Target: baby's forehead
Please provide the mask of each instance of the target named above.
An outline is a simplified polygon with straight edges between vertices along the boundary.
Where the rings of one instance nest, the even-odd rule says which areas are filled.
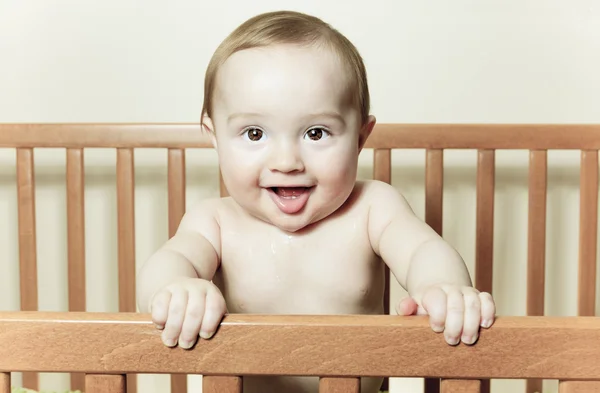
[[[287,45],[272,45],[241,50],[236,52],[226,59],[220,68],[218,81],[222,83],[231,78],[244,78],[260,76],[273,79],[284,77],[294,79],[298,78],[315,77],[333,78],[332,83],[339,79],[350,77],[348,71],[337,54],[330,49],[314,45]]]
[[[316,106],[323,105],[342,104],[347,99],[350,76],[336,54],[324,48],[309,46],[278,45],[274,46],[248,49],[235,53],[225,61],[219,72],[215,88],[215,103],[237,106],[252,101],[268,105],[283,104],[310,105],[311,103]]]

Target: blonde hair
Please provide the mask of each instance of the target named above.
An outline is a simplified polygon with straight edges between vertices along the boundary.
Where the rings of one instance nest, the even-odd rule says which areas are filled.
[[[349,72],[351,83],[349,90],[352,95],[353,103],[360,111],[362,124],[366,123],[370,110],[370,100],[365,67],[362,59],[357,49],[346,37],[319,18],[298,12],[292,11],[276,11],[261,14],[247,20],[233,31],[219,46],[214,53],[206,70],[204,86],[204,98],[201,119],[206,115],[212,117],[213,105],[213,98],[218,70],[223,63],[234,53],[241,50],[279,44],[325,44],[336,53]]]

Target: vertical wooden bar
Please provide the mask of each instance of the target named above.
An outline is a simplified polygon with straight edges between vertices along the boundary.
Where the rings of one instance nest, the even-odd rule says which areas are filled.
[[[560,380],[559,383],[559,393],[600,393],[600,381],[564,381]]]
[[[84,172],[83,149],[68,148],[66,160],[67,188],[67,229],[68,251],[68,277],[69,311],[82,312],[86,310],[85,267],[85,242],[84,203]],[[71,390],[78,390],[83,391],[85,384],[85,374],[79,373],[71,373]]]
[[[0,373],[0,393],[11,393],[11,376],[10,372],[4,372]]]
[[[443,149],[428,149],[426,152],[426,169],[425,190],[426,194],[425,213],[425,222],[429,225],[441,236],[443,231]],[[440,378],[425,378],[424,383],[425,393],[438,393],[440,390]]]
[[[96,374],[87,374],[85,377],[85,393],[127,393],[126,379],[124,375],[112,375],[108,374],[104,375]]]
[[[547,179],[547,150],[531,150],[530,154],[529,179],[528,237],[528,268],[527,291],[527,316],[544,316],[545,280],[546,213]],[[542,390],[542,379],[532,379],[527,381],[526,393],[538,392]]]
[[[373,179],[381,181],[391,185],[391,149],[374,149],[374,156]]]
[[[476,233],[476,258],[475,285],[478,290],[491,293],[493,285],[493,248],[494,226],[494,200],[495,178],[495,152],[492,150],[482,150],[478,151],[477,184]]]
[[[481,393],[481,382],[478,380],[468,380],[446,379],[441,380],[441,393]]]
[[[242,378],[235,376],[203,376],[202,381],[203,385],[202,390],[203,393],[242,393]]]
[[[169,220],[169,237],[174,236],[181,220],[185,212],[186,205],[185,191],[186,187],[185,156],[185,151],[182,149],[169,149],[168,154],[168,186]]]
[[[479,291],[492,293],[493,283],[493,249],[494,227],[494,208],[495,186],[495,150],[478,150],[477,175],[477,186],[476,195],[477,199],[476,218],[476,252],[475,285]],[[481,393],[490,393],[490,379],[481,380],[480,389]]]
[[[426,153],[426,195],[425,220],[437,233],[441,235],[443,230],[443,149],[428,149]]]
[[[20,275],[20,291],[21,311],[38,311],[37,255],[35,195],[34,157],[32,148],[17,148],[17,184],[19,243]],[[34,390],[39,390],[39,374],[32,372],[24,372],[22,375],[23,387]]]
[[[596,285],[596,277],[597,229],[598,203],[598,151],[581,151],[580,199],[580,219],[579,244],[578,311],[579,316],[595,316]]]
[[[326,378],[320,378],[319,387],[319,393],[360,393],[360,378],[356,378],[352,377],[344,378],[328,377]]]
[[[391,149],[374,149],[373,178],[391,185]],[[384,268],[385,272],[384,281],[384,312],[386,315],[390,315],[390,271],[387,265]],[[381,391],[389,391],[389,378],[384,378],[381,388]]]
[[[118,230],[118,249],[119,283],[119,312],[136,312],[135,293],[135,238],[134,183],[134,153],[132,148],[119,148],[117,151],[117,190]],[[136,389],[136,375],[127,375],[127,390],[131,393],[135,393]]]
[[[168,186],[169,220],[169,237],[174,236],[185,211],[185,150],[181,149],[168,149]],[[184,374],[171,374],[171,393],[187,393],[187,376]]]
[[[546,205],[547,175],[547,151],[531,151],[530,156],[529,183],[528,235],[528,279],[527,314],[531,316],[542,316],[544,312],[545,259]]]

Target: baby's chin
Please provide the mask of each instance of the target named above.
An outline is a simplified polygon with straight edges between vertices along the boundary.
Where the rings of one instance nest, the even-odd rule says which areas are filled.
[[[325,219],[335,211],[335,209],[332,211],[311,211],[309,212],[305,211],[294,214],[287,215],[280,212],[270,213],[272,212],[257,212],[253,215],[257,218],[277,228],[282,231],[290,233],[297,233],[307,229]]]
[[[300,214],[295,215],[271,217],[267,216],[259,218],[271,225],[275,226],[282,231],[290,233],[296,233],[306,229],[326,217],[327,216],[319,217],[304,217]]]

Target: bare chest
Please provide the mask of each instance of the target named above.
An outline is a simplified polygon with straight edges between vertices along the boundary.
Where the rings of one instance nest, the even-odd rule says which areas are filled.
[[[222,239],[222,262],[214,281],[223,291],[230,312],[254,313],[318,314],[361,313],[376,313],[380,309],[383,285],[383,264],[372,251],[365,226],[356,222],[340,221],[329,226],[302,235],[288,234],[277,231],[265,231],[248,227],[236,230],[224,231]]]

